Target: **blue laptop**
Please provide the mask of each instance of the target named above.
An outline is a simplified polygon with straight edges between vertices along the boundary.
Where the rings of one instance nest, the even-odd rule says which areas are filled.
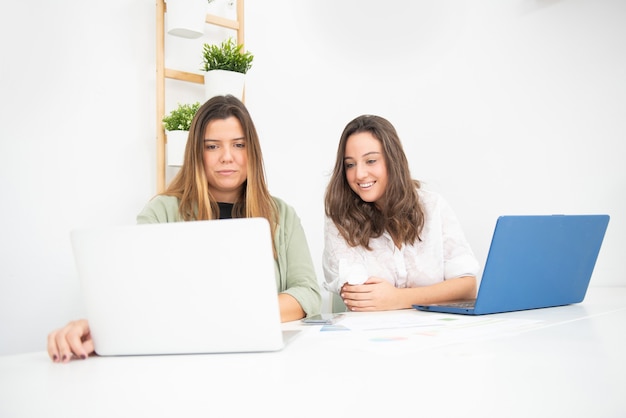
[[[609,221],[609,215],[552,215],[500,216],[497,221],[476,299],[429,305],[413,305],[417,310],[458,314],[479,315],[542,308],[578,303],[584,299]]]

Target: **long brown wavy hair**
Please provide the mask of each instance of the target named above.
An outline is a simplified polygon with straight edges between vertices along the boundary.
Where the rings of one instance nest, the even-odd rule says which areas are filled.
[[[347,124],[340,138],[335,166],[325,193],[325,213],[334,223],[342,236],[350,246],[362,246],[369,250],[369,239],[381,236],[384,231],[388,231],[396,243],[412,244],[419,240],[424,223],[424,213],[417,191],[421,186],[419,181],[412,179],[407,159],[395,128],[387,119],[373,115],[361,115]],[[347,181],[344,162],[346,143],[351,135],[363,132],[368,132],[381,142],[387,169],[388,181],[384,196],[384,207],[378,208],[374,202],[365,202],[351,189]]]
[[[179,212],[184,221],[219,219],[219,206],[209,190],[203,162],[204,136],[208,125],[211,121],[236,117],[241,124],[246,141],[247,159],[247,178],[242,186],[238,200],[234,204],[232,214],[233,218],[254,217],[263,217],[269,221],[273,240],[278,220],[277,208],[268,190],[262,154],[258,135],[250,114],[244,104],[232,95],[213,97],[201,106],[192,120],[182,166],[163,194],[177,197],[180,201]]]

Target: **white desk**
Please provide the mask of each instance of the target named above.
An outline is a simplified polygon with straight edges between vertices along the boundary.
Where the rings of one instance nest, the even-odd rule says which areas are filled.
[[[441,346],[383,342],[378,346],[371,340],[372,331],[320,332],[320,326],[308,327],[281,352],[272,353],[96,358],[64,364],[53,364],[44,352],[0,357],[0,417],[243,417],[247,416],[296,417],[334,417],[451,416],[512,417],[626,417],[626,288],[591,288],[584,302],[577,305],[489,316],[509,320],[543,320],[523,332],[455,342]],[[372,319],[393,320],[394,316],[411,312],[419,316],[439,314],[410,311],[372,313]],[[284,328],[300,328],[299,323],[287,323]],[[416,332],[400,328],[399,333]]]

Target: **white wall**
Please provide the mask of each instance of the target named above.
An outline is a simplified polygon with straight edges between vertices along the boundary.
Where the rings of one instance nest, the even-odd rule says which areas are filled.
[[[393,121],[403,139],[414,176],[445,196],[453,206],[480,261],[484,261],[496,217],[501,214],[609,213],[612,217],[591,285],[626,285],[620,274],[626,239],[626,174],[623,141],[626,135],[626,3],[620,0],[487,0],[472,3],[461,0],[382,1],[364,0],[248,0],[246,6],[246,45],[256,58],[247,82],[246,101],[261,134],[271,191],[295,206],[304,223],[321,281],[323,195],[341,131],[348,121],[361,113],[376,113]],[[4,195],[0,224],[0,355],[44,349],[47,332],[83,314],[69,242],[69,230],[80,225],[134,223],[135,215],[155,191],[155,94],[154,90],[155,6],[154,0],[62,1],[23,0],[0,13],[0,179]],[[168,38],[168,64],[195,72],[200,63],[199,44]],[[168,105],[202,97],[201,87],[169,81]]]

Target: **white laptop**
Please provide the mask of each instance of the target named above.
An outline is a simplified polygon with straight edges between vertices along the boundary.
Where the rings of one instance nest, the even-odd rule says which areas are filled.
[[[70,234],[79,278],[96,353],[103,356],[251,352],[276,351],[284,347],[279,311],[272,246],[269,224],[264,218],[235,219],[75,229]]]

